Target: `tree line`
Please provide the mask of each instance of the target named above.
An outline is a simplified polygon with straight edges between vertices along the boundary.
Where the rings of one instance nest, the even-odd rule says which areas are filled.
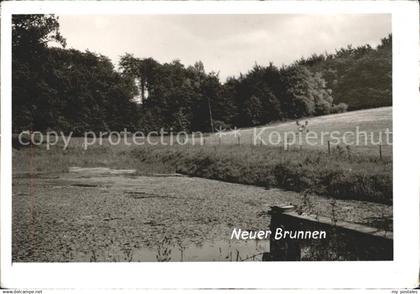
[[[86,131],[139,130],[146,132],[163,128],[175,131],[197,131],[208,132],[220,128],[255,126],[272,122],[340,112],[356,109],[391,105],[392,76],[391,51],[392,36],[385,37],[376,49],[367,45],[355,48],[348,47],[331,54],[314,55],[308,58],[303,58],[287,66],[275,66],[272,62],[267,66],[256,65],[245,74],[229,78],[222,84],[216,72],[206,72],[203,63],[199,61],[190,66],[185,66],[178,59],[168,63],[160,63],[152,58],[139,58],[129,54],[122,55],[117,69],[106,56],[87,51],[83,52],[66,48],[66,39],[60,34],[58,18],[53,15],[14,15],[12,21],[12,88],[13,128],[16,132],[27,129],[40,131],[53,130],[81,134]],[[60,46],[51,47],[52,42]]]

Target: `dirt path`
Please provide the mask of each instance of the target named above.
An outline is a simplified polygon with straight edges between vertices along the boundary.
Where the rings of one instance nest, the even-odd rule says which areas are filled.
[[[229,241],[233,228],[253,230],[268,229],[270,220],[268,215],[264,213],[272,205],[280,206],[289,204],[302,205],[303,197],[297,193],[229,183],[199,178],[173,176],[135,176],[128,170],[121,173],[104,169],[91,170],[77,169],[71,172],[53,176],[45,175],[38,175],[34,179],[25,174],[13,176],[13,261],[131,261],[184,260],[195,261],[259,259],[260,253],[268,250],[268,242],[233,242]],[[387,219],[392,217],[392,206],[356,201],[344,201],[336,200],[336,213],[338,219],[375,226],[376,218]],[[331,206],[328,199],[310,195],[308,212],[326,216],[331,214]]]

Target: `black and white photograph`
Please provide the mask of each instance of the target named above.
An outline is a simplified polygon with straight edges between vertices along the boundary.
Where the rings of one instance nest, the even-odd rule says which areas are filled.
[[[11,264],[96,263],[185,263],[206,262],[241,263],[334,262],[395,261],[394,205],[405,197],[394,193],[393,112],[399,98],[393,94],[394,42],[392,13],[213,13],[70,13],[60,10],[54,13],[12,13],[11,18],[11,152]]]

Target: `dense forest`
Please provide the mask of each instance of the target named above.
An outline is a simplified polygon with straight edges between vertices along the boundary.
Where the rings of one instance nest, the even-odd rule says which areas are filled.
[[[29,129],[42,131],[51,130],[80,134],[86,131],[118,131],[122,129],[148,131],[171,128],[175,131],[212,131],[219,128],[258,126],[270,122],[361,109],[392,105],[392,35],[385,37],[375,49],[368,45],[353,48],[349,46],[332,54],[328,53],[303,58],[289,65],[279,67],[271,63],[267,66],[255,65],[249,72],[228,79],[222,83],[215,72],[206,72],[203,63],[199,61],[190,66],[185,66],[178,60],[162,64],[152,58],[139,58],[127,53],[121,58],[117,69],[106,56],[87,51],[83,52],[66,48],[66,39],[60,34],[58,18],[52,15],[15,15],[12,21],[12,78],[13,128],[16,132]],[[51,47],[52,42],[61,46]]]

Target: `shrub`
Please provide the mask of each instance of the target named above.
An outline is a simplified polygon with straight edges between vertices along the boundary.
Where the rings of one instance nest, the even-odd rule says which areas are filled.
[[[342,113],[347,111],[348,107],[349,106],[345,103],[338,103],[340,104],[333,105],[331,113]]]

